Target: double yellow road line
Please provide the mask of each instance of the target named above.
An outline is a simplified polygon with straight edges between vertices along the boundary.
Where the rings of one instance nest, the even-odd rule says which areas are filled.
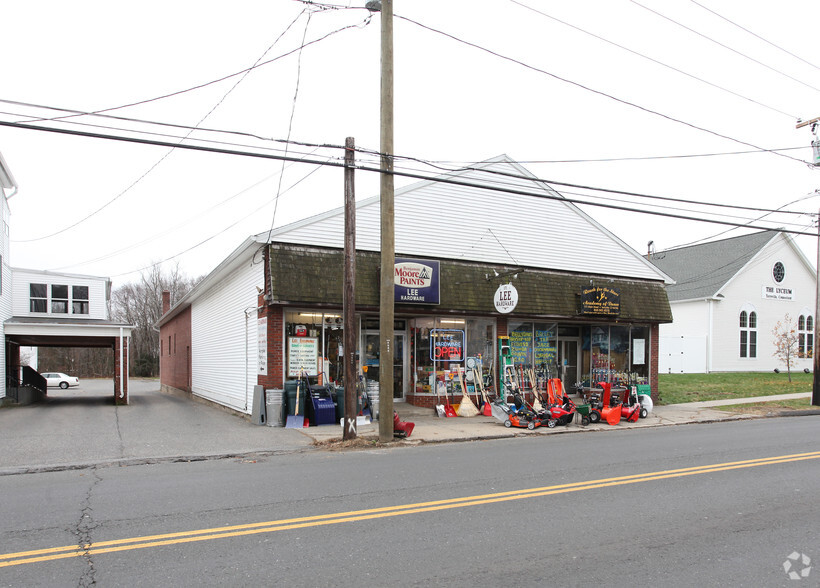
[[[84,556],[95,556],[101,554],[250,535],[399,516],[466,507],[623,485],[740,469],[816,459],[820,459],[820,451],[670,470],[504,492],[354,511],[222,527],[96,542],[81,546],[76,545],[0,554],[0,568]]]

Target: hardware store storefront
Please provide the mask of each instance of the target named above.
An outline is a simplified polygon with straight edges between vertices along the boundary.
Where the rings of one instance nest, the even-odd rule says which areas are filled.
[[[662,281],[634,280],[440,259],[412,258],[397,258],[397,267],[404,262],[433,270],[420,283],[438,285],[432,298],[414,288],[395,300],[394,398],[424,407],[436,404],[434,381],[453,377],[459,368],[473,368],[497,389],[501,363],[511,363],[519,373],[532,371],[562,379],[567,390],[579,382],[589,385],[602,380],[617,383],[647,383],[657,397],[658,324],[671,321],[671,311]],[[302,369],[343,385],[344,327],[342,320],[343,250],[274,243],[268,247],[265,302],[260,306],[259,317],[266,328],[266,374],[258,376],[260,385],[280,388],[285,380],[297,377]],[[358,251],[356,257],[356,320],[358,365],[369,386],[377,385],[379,365],[379,252]],[[510,284],[517,294],[516,302],[497,305],[495,299]]]

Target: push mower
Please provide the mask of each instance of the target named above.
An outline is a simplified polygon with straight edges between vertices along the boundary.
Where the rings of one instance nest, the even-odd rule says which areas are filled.
[[[520,393],[514,393],[514,408],[504,402],[497,402],[493,407],[498,407],[505,417],[503,420],[504,426],[508,428],[513,427],[525,428],[532,430],[543,425],[542,421],[536,413],[528,406],[527,406]],[[493,414],[501,420],[494,409]]]

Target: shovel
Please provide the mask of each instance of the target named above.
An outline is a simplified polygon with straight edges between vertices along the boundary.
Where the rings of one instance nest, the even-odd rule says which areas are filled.
[[[294,415],[288,415],[286,423],[286,428],[304,428],[304,418],[299,416],[300,386],[301,388],[301,374],[297,381],[296,394],[296,401],[295,406]]]

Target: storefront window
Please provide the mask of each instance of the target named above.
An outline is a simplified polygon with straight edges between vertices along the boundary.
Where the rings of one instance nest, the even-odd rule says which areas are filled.
[[[435,393],[435,389],[431,387],[431,377],[435,375],[434,379],[443,380],[451,376],[458,367],[465,369],[467,357],[480,358],[479,364],[485,376],[491,375],[494,365],[495,319],[428,318],[424,317],[409,321],[411,340],[411,364],[414,377],[413,387],[416,393]],[[453,342],[463,337],[463,346],[457,362],[443,359],[444,355],[436,352],[434,340],[441,345],[452,335]]]
[[[593,386],[598,382],[603,381],[622,386],[637,384],[648,384],[649,366],[649,329],[645,326],[630,327],[617,325],[613,326],[597,325],[582,328],[582,350],[583,354],[582,365],[585,386]]]
[[[322,382],[333,381],[342,384],[344,376],[343,354],[347,351],[344,348],[344,327],[340,312],[287,311],[285,319],[286,354],[285,373],[286,379],[297,378],[302,370],[309,376],[319,376]]]

